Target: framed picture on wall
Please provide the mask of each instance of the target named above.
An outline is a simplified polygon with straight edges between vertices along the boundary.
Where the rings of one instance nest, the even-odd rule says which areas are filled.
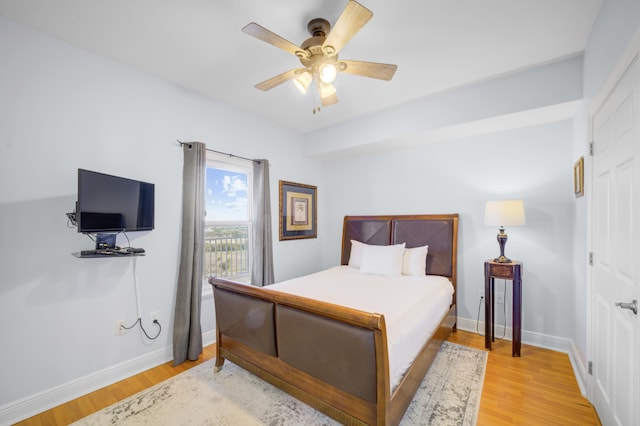
[[[309,238],[317,238],[317,187],[298,183],[279,180],[279,240],[287,240]]]
[[[576,198],[582,197],[584,194],[584,158],[581,156],[574,166],[574,193]]]

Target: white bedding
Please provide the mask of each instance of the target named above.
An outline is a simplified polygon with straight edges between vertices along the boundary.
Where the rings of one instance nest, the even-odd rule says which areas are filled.
[[[387,332],[391,391],[394,390],[426,341],[433,333],[452,302],[453,286],[447,278],[438,276],[405,276],[391,277],[363,274],[357,269],[346,266],[338,266],[313,274],[272,285],[265,288],[315,299],[372,313],[384,314]]]

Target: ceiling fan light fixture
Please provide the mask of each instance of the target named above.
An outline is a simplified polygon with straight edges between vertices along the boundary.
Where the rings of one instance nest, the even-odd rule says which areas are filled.
[[[309,86],[312,81],[312,77],[310,73],[307,71],[305,71],[292,81],[297,89],[303,94],[305,94]]]
[[[326,84],[332,83],[335,81],[338,71],[335,64],[329,63],[321,64],[318,70],[319,78],[322,82]]]
[[[321,83],[317,85],[320,93],[321,98],[324,98],[329,97],[335,94],[336,92],[335,86],[329,83]]]
[[[320,96],[320,99],[322,106],[328,106],[337,103],[338,101],[335,87],[329,83],[325,84],[318,80],[318,88]]]

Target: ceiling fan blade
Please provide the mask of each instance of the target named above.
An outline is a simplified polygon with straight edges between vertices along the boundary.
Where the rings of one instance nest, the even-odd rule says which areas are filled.
[[[330,83],[323,83],[318,80],[318,88],[320,95],[322,106],[327,106],[332,105],[338,102],[338,100],[335,87]]]
[[[338,69],[343,72],[356,75],[390,81],[392,79],[397,69],[397,65],[370,62],[347,60],[343,60],[338,63]]]
[[[353,0],[350,0],[335,24],[331,30],[323,44],[323,50],[327,55],[332,56],[338,53],[346,44],[373,16],[373,12]]]
[[[307,71],[303,68],[297,68],[290,70],[255,85],[256,88],[265,91],[267,91],[285,82],[293,79],[299,76],[302,72]]]
[[[305,51],[291,42],[274,33],[258,24],[254,22],[252,22],[242,28],[242,32],[288,52],[300,57],[300,55],[307,56]]]

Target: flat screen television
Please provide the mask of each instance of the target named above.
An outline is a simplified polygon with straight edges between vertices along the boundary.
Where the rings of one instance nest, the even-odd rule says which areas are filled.
[[[154,205],[155,189],[154,184],[82,169],[78,169],[78,196],[75,215],[78,232],[90,234],[109,234],[127,231],[144,231],[154,229]]]

